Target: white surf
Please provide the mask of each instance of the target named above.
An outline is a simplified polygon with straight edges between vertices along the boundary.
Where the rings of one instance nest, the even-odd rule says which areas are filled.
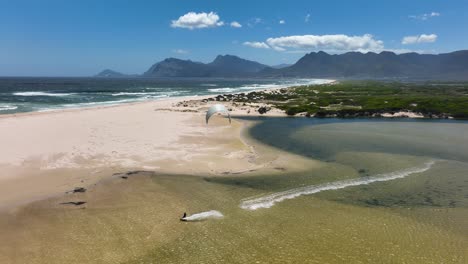
[[[251,199],[243,200],[240,205],[241,208],[247,210],[256,210],[262,208],[269,208],[276,204],[285,200],[293,199],[303,195],[307,195],[317,193],[322,191],[342,189],[347,187],[370,184],[370,183],[387,181],[406,177],[412,174],[425,172],[431,168],[435,161],[431,160],[420,166],[377,175],[355,179],[344,180],[308,186],[297,188],[260,197]]]
[[[209,219],[220,219],[224,217],[224,215],[220,212],[215,210],[211,210],[209,211],[193,214],[182,219],[186,221],[201,221]]]

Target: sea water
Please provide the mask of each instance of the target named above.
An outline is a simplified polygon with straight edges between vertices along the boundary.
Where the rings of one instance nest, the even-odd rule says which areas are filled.
[[[319,84],[329,82],[329,80],[315,79],[220,79],[211,78],[209,79],[197,78],[167,79],[135,78],[31,78],[10,77],[12,78],[0,78],[0,114],[8,114],[21,112],[42,111],[70,108],[90,107],[104,105],[113,105],[132,102],[155,100],[171,97],[209,95],[245,92],[298,85]]]

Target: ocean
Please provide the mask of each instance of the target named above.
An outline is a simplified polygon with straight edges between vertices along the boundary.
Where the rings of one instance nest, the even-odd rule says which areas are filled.
[[[7,114],[27,112],[47,111],[68,108],[78,108],[105,105],[113,105],[132,102],[154,100],[172,97],[210,95],[245,92],[298,85],[319,84],[327,82],[329,80],[317,79],[201,79],[158,79],[136,78],[62,78],[12,77],[10,78],[0,78],[0,114]]]

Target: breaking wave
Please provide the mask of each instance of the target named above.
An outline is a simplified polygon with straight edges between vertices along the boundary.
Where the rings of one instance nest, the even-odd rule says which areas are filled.
[[[115,96],[145,96],[149,98],[150,98],[157,97],[155,98],[161,97],[165,97],[176,96],[185,93],[189,92],[190,91],[183,90],[181,91],[170,91],[150,92],[123,92],[113,93],[110,95]]]
[[[195,214],[192,215],[184,218],[184,220],[193,222],[194,221],[201,221],[209,219],[220,219],[224,217],[224,216],[221,212],[214,210],[210,210],[212,211],[208,211]]]
[[[207,90],[214,93],[227,93],[246,92],[271,89],[282,88],[303,85],[313,85],[324,84],[328,83],[333,82],[333,80],[321,79],[296,79],[292,81],[281,81],[277,83],[271,84],[253,84],[245,85],[238,87],[231,87],[213,88]]]
[[[13,95],[20,96],[49,96],[58,97],[74,95],[74,93],[59,93],[41,92],[15,92],[17,93],[13,93]]]
[[[114,93],[110,95],[115,96],[125,96],[142,95],[150,95],[155,93],[149,92],[120,92],[118,93]]]
[[[247,210],[256,210],[262,208],[269,208],[277,203],[304,195],[314,194],[322,191],[342,189],[347,187],[370,184],[370,183],[388,181],[406,177],[412,174],[425,172],[431,168],[435,161],[431,160],[420,166],[410,168],[382,174],[379,174],[372,176],[355,179],[344,180],[314,185],[297,188],[260,197],[246,200],[243,200],[240,205],[241,208]]]
[[[211,92],[214,92],[219,93],[217,92],[224,93],[230,93],[235,92],[239,90],[238,88],[231,88],[227,87],[225,88],[217,88],[207,89]]]
[[[14,110],[18,108],[18,106],[12,105],[0,105],[0,111],[3,111]]]

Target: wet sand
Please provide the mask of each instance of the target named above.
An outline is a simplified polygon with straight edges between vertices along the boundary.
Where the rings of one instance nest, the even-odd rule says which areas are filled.
[[[268,209],[252,211],[239,208],[242,199],[263,194],[266,190],[246,186],[241,182],[235,185],[216,182],[219,177],[199,177],[179,175],[161,175],[150,173],[136,173],[126,179],[116,176],[92,187],[86,193],[70,194],[33,203],[0,218],[0,226],[3,238],[0,242],[0,262],[5,263],[185,263],[189,261],[197,263],[296,263],[301,261],[307,263],[464,263],[468,257],[466,252],[467,234],[460,231],[465,227],[463,222],[468,212],[465,208],[396,207],[366,206],[310,196],[305,196],[278,204]],[[179,218],[183,212],[192,214],[216,209],[224,214],[224,218],[195,222],[180,222]],[[82,200],[88,203],[78,206],[60,204],[65,202]],[[321,171],[337,172],[335,167],[327,167]],[[285,177],[297,177],[289,173]],[[447,226],[448,222],[455,226]]]

